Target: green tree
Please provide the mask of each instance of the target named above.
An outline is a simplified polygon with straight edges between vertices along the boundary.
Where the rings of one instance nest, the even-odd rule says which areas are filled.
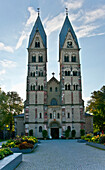
[[[87,106],[86,111],[90,111],[88,112],[93,113],[94,116],[93,119],[94,130],[99,129],[100,131],[104,130],[105,132],[105,86],[103,86],[100,90],[96,91],[93,92],[91,98],[88,102]]]
[[[0,127],[3,129],[4,124],[9,125],[10,129],[10,133],[13,129],[14,121],[13,116],[17,115],[22,113],[23,108],[23,104],[22,100],[17,93],[18,92],[8,92],[7,94],[0,89],[0,119],[1,117],[0,122]]]

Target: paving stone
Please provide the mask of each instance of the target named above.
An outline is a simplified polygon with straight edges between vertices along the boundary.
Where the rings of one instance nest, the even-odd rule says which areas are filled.
[[[105,170],[105,151],[85,145],[84,143],[79,143],[75,140],[42,140],[41,142],[34,152],[29,154],[23,154],[23,162],[15,169],[18,170]]]

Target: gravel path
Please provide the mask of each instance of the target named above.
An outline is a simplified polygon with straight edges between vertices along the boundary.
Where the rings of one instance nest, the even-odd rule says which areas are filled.
[[[15,169],[18,170],[105,170],[105,151],[101,150],[88,146],[83,143],[77,143],[76,140],[44,140],[46,141],[41,141],[41,142],[37,148],[33,153],[29,154],[23,154],[23,160],[21,164]]]

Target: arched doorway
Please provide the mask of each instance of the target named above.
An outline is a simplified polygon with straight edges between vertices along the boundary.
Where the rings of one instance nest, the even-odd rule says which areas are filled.
[[[59,122],[56,121],[55,123],[55,121],[50,123],[51,135],[52,139],[59,139],[59,129],[60,125],[59,127]]]

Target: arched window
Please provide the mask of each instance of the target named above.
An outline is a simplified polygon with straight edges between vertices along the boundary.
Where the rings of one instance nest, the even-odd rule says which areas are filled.
[[[39,132],[42,132],[42,126],[39,126]]]
[[[32,62],[36,62],[36,56],[32,56]]]
[[[43,85],[41,85],[41,91],[43,91]]]
[[[33,89],[35,92],[35,85],[33,85]]]
[[[76,86],[74,85],[73,84],[74,90],[76,90]]]
[[[39,113],[39,117],[41,120],[42,116],[42,113]]]
[[[40,71],[39,73],[39,78],[40,76]]]
[[[53,105],[58,105],[56,99],[52,99],[50,104]]]
[[[43,62],[43,56],[39,56],[39,62]]]
[[[35,71],[33,74],[33,77],[35,77]]]
[[[31,75],[32,78],[33,74],[32,71],[30,75]]]
[[[70,90],[70,83],[68,86],[68,90]]]
[[[40,48],[40,43],[41,42],[37,41],[35,43],[35,48]]]
[[[52,92],[52,87],[50,87],[50,92]]]
[[[39,84],[38,89],[40,92],[40,86]]]
[[[78,85],[76,85],[76,90],[78,90]]]
[[[68,76],[70,76],[70,71],[68,71]]]
[[[64,56],[64,62],[69,62],[69,56]]]
[[[67,71],[65,71],[65,76],[67,76]]]
[[[76,62],[76,56],[72,56],[71,59],[72,62]]]
[[[60,119],[60,115],[61,114],[57,113],[57,119]]]
[[[69,126],[66,128],[70,131],[71,131],[71,127]]]
[[[50,119],[52,119],[52,113],[50,113]]]
[[[40,75],[41,76],[43,76],[43,72],[41,70]]]
[[[58,90],[56,86],[55,88],[55,92],[59,91]]]
[[[77,71],[73,71],[73,76],[77,76]]]
[[[67,90],[67,85],[65,85],[65,90]]]
[[[67,118],[70,118],[70,113],[68,111],[67,116]]]

